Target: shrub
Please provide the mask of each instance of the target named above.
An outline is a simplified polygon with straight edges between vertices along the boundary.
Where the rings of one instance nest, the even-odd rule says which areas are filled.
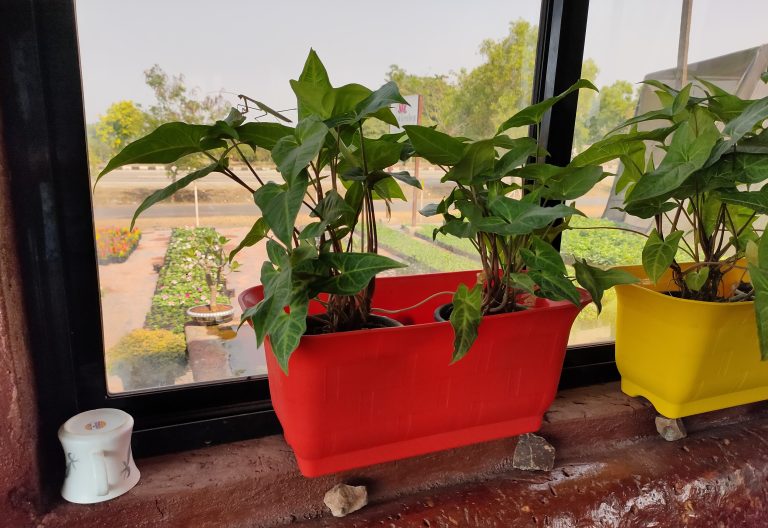
[[[165,330],[136,329],[121,338],[117,344],[107,352],[107,364],[109,372],[117,375],[121,378],[125,390],[132,390],[162,386],[173,385],[176,378],[182,375],[186,369],[186,345],[184,336]]]
[[[640,235],[625,231],[609,229],[578,229],[582,228],[613,227],[624,227],[609,220],[588,218],[573,216],[570,225],[577,229],[567,230],[562,234],[561,253],[566,261],[573,262],[573,258],[584,259],[593,264],[600,266],[631,265],[640,263],[643,247],[647,238]]]
[[[209,288],[206,283],[205,272],[189,254],[198,251],[206,253],[206,240],[218,239],[216,231],[212,228],[173,228],[163,265],[160,271],[150,310],[146,318],[144,326],[151,329],[164,329],[179,334],[184,333],[184,325],[188,318],[186,311],[193,306],[209,304]],[[228,297],[220,294],[216,302],[222,304],[229,303]]]
[[[95,233],[98,259],[99,264],[104,264],[124,262],[137,247],[141,236],[140,230],[135,228],[132,231],[127,228],[106,227],[108,228],[98,228]]]

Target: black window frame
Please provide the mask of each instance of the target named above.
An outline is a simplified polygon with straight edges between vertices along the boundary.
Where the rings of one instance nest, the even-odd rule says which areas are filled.
[[[106,406],[124,409],[135,417],[134,451],[140,457],[281,432],[270,402],[266,378],[174,387],[154,392],[111,395],[107,393],[101,327],[92,323],[101,320],[97,263],[95,247],[74,0],[8,0],[0,5],[0,128],[4,133],[19,251],[23,269],[23,290],[39,400],[41,469],[49,476],[62,472],[56,430],[69,416],[87,409]],[[561,92],[580,77],[589,4],[588,0],[542,0],[533,95],[534,103]],[[560,388],[618,379],[612,344],[568,348]],[[575,92],[556,106],[534,133],[551,154],[551,162],[565,165],[570,159],[577,100]]]

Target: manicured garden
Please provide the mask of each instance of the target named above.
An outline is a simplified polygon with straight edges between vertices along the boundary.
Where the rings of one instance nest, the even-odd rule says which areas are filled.
[[[212,228],[173,228],[164,263],[160,271],[150,310],[145,321],[145,328],[170,330],[175,333],[184,333],[184,325],[189,319],[186,313],[187,309],[197,305],[207,304],[209,300],[209,289],[205,280],[205,273],[192,255],[198,252],[205,252],[206,239],[217,232]],[[229,298],[220,294],[216,302],[228,304]]]
[[[105,227],[107,228],[98,228],[95,233],[97,252],[99,264],[106,264],[124,262],[137,247],[141,237],[141,233],[139,229],[134,228],[133,231],[127,228]]]

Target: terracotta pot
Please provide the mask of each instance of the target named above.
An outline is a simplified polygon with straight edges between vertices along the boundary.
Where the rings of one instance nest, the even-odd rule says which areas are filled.
[[[411,310],[389,315],[405,325],[399,327],[305,336],[290,359],[288,377],[280,369],[266,341],[269,382],[273,406],[283,427],[286,440],[293,449],[301,472],[306,476],[315,476],[538,430],[544,414],[554,398],[562,367],[570,329],[581,307],[566,301],[535,300],[534,306],[523,311],[486,317],[480,325],[478,339],[465,358],[452,365],[453,332],[449,322],[434,322],[433,311],[450,296],[437,297]],[[459,283],[474,284],[478,272],[463,272],[381,278],[377,279],[373,307],[395,309],[412,306],[439,291],[455,291]],[[245,291],[238,297],[243,310],[254,305],[264,297],[260,286]],[[590,301],[588,294],[582,290],[582,307]],[[310,313],[321,313],[321,305],[311,306]]]

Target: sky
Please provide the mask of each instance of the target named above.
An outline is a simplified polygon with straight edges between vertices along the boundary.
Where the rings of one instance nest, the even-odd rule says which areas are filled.
[[[384,4],[355,0],[284,0],[275,3],[256,0],[130,0],[77,0],[78,31],[87,123],[96,121],[114,101],[129,100],[148,106],[154,98],[144,83],[143,71],[158,63],[168,74],[184,74],[189,87],[199,87],[201,93],[222,93],[234,103],[236,94],[244,93],[279,109],[295,106],[287,80],[297,77],[310,47],[314,48],[325,63],[334,86],[356,81],[374,89],[383,83],[390,65],[395,63],[410,73],[425,75],[447,74],[482,63],[479,46],[485,38],[502,39],[513,21],[522,19],[538,25],[540,3],[534,0],[390,0]],[[682,0],[591,0],[584,56],[599,64],[598,87],[622,78],[636,83],[649,73],[676,65]],[[689,56],[689,63],[767,43],[768,0],[694,0]]]

